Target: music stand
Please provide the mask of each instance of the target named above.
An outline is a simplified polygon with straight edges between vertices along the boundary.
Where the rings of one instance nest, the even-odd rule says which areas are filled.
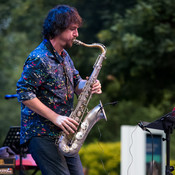
[[[175,111],[173,111],[161,117],[157,120],[151,123],[143,122],[142,122],[138,124],[143,130],[147,130],[147,128],[150,128],[162,130],[165,132],[166,136],[166,138],[162,140],[165,141],[166,141],[166,171],[166,175],[174,175],[171,173],[174,169],[174,167],[172,166],[170,166],[170,134],[172,134],[173,130],[175,127]]]
[[[11,126],[4,141],[3,146],[7,146],[11,148],[16,154],[19,154],[20,152],[20,127],[18,126]]]
[[[26,153],[27,155],[28,148],[26,147],[21,146],[20,143],[20,126],[11,126],[9,130],[7,135],[3,144],[3,146],[7,146],[11,148],[15,153],[20,155],[20,175],[24,175],[22,163],[22,157],[25,157]]]

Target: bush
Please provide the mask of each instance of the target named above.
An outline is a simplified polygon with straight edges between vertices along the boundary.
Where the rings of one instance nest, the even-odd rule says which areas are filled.
[[[88,170],[88,174],[91,175],[105,175],[110,173],[110,175],[119,175],[120,173],[120,144],[119,142],[109,143],[103,143],[99,142],[97,143],[93,143],[82,147],[79,153],[82,161],[83,166]]]
[[[170,166],[173,166],[175,168],[175,160],[171,160],[170,162]],[[175,170],[172,172],[172,175],[175,175]]]

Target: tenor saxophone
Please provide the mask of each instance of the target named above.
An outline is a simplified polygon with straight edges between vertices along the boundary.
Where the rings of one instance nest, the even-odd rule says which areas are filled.
[[[85,113],[87,110],[87,106],[90,100],[92,95],[91,91],[91,87],[97,79],[99,73],[101,69],[103,60],[107,58],[105,57],[106,53],[106,49],[104,45],[97,43],[90,44],[86,44],[78,40],[74,40],[74,44],[81,45],[82,45],[86,47],[91,47],[98,48],[100,49],[102,53],[98,56],[95,63],[93,67],[93,70],[89,78],[86,82],[84,87],[83,88],[81,93],[78,98],[77,104],[74,110],[71,112],[70,117],[77,121],[79,124],[77,131],[73,134],[66,135],[64,132],[61,132],[61,135],[57,143],[59,149],[64,155],[69,157],[74,155],[78,153],[86,138],[91,129],[94,125],[97,122],[101,119],[105,119],[107,122],[107,119],[103,106],[101,102],[90,111],[89,111],[85,117],[84,118]]]

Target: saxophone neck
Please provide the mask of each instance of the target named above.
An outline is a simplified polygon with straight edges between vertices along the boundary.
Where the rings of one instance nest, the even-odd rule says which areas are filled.
[[[93,67],[94,69],[89,79],[90,81],[88,82],[94,82],[97,77],[102,65],[103,60],[107,58],[105,57],[106,53],[106,48],[103,44],[99,43],[97,43],[87,44],[79,40],[75,39],[74,38],[73,43],[77,45],[82,45],[86,47],[94,48],[98,48],[100,49],[102,53],[98,56],[95,62]]]
[[[99,48],[104,56],[105,56],[106,52],[106,48],[103,44],[99,43],[97,43],[87,44],[79,40],[75,39],[74,41],[73,39],[73,43],[77,45],[82,45],[86,47],[89,47],[94,48],[92,47],[96,48]]]

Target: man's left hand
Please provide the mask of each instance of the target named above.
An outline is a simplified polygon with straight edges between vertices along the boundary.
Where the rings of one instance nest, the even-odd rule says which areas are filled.
[[[97,81],[92,85],[92,89],[91,90],[92,94],[96,93],[97,94],[101,94],[102,92],[101,88],[101,84],[99,80],[95,80]]]

